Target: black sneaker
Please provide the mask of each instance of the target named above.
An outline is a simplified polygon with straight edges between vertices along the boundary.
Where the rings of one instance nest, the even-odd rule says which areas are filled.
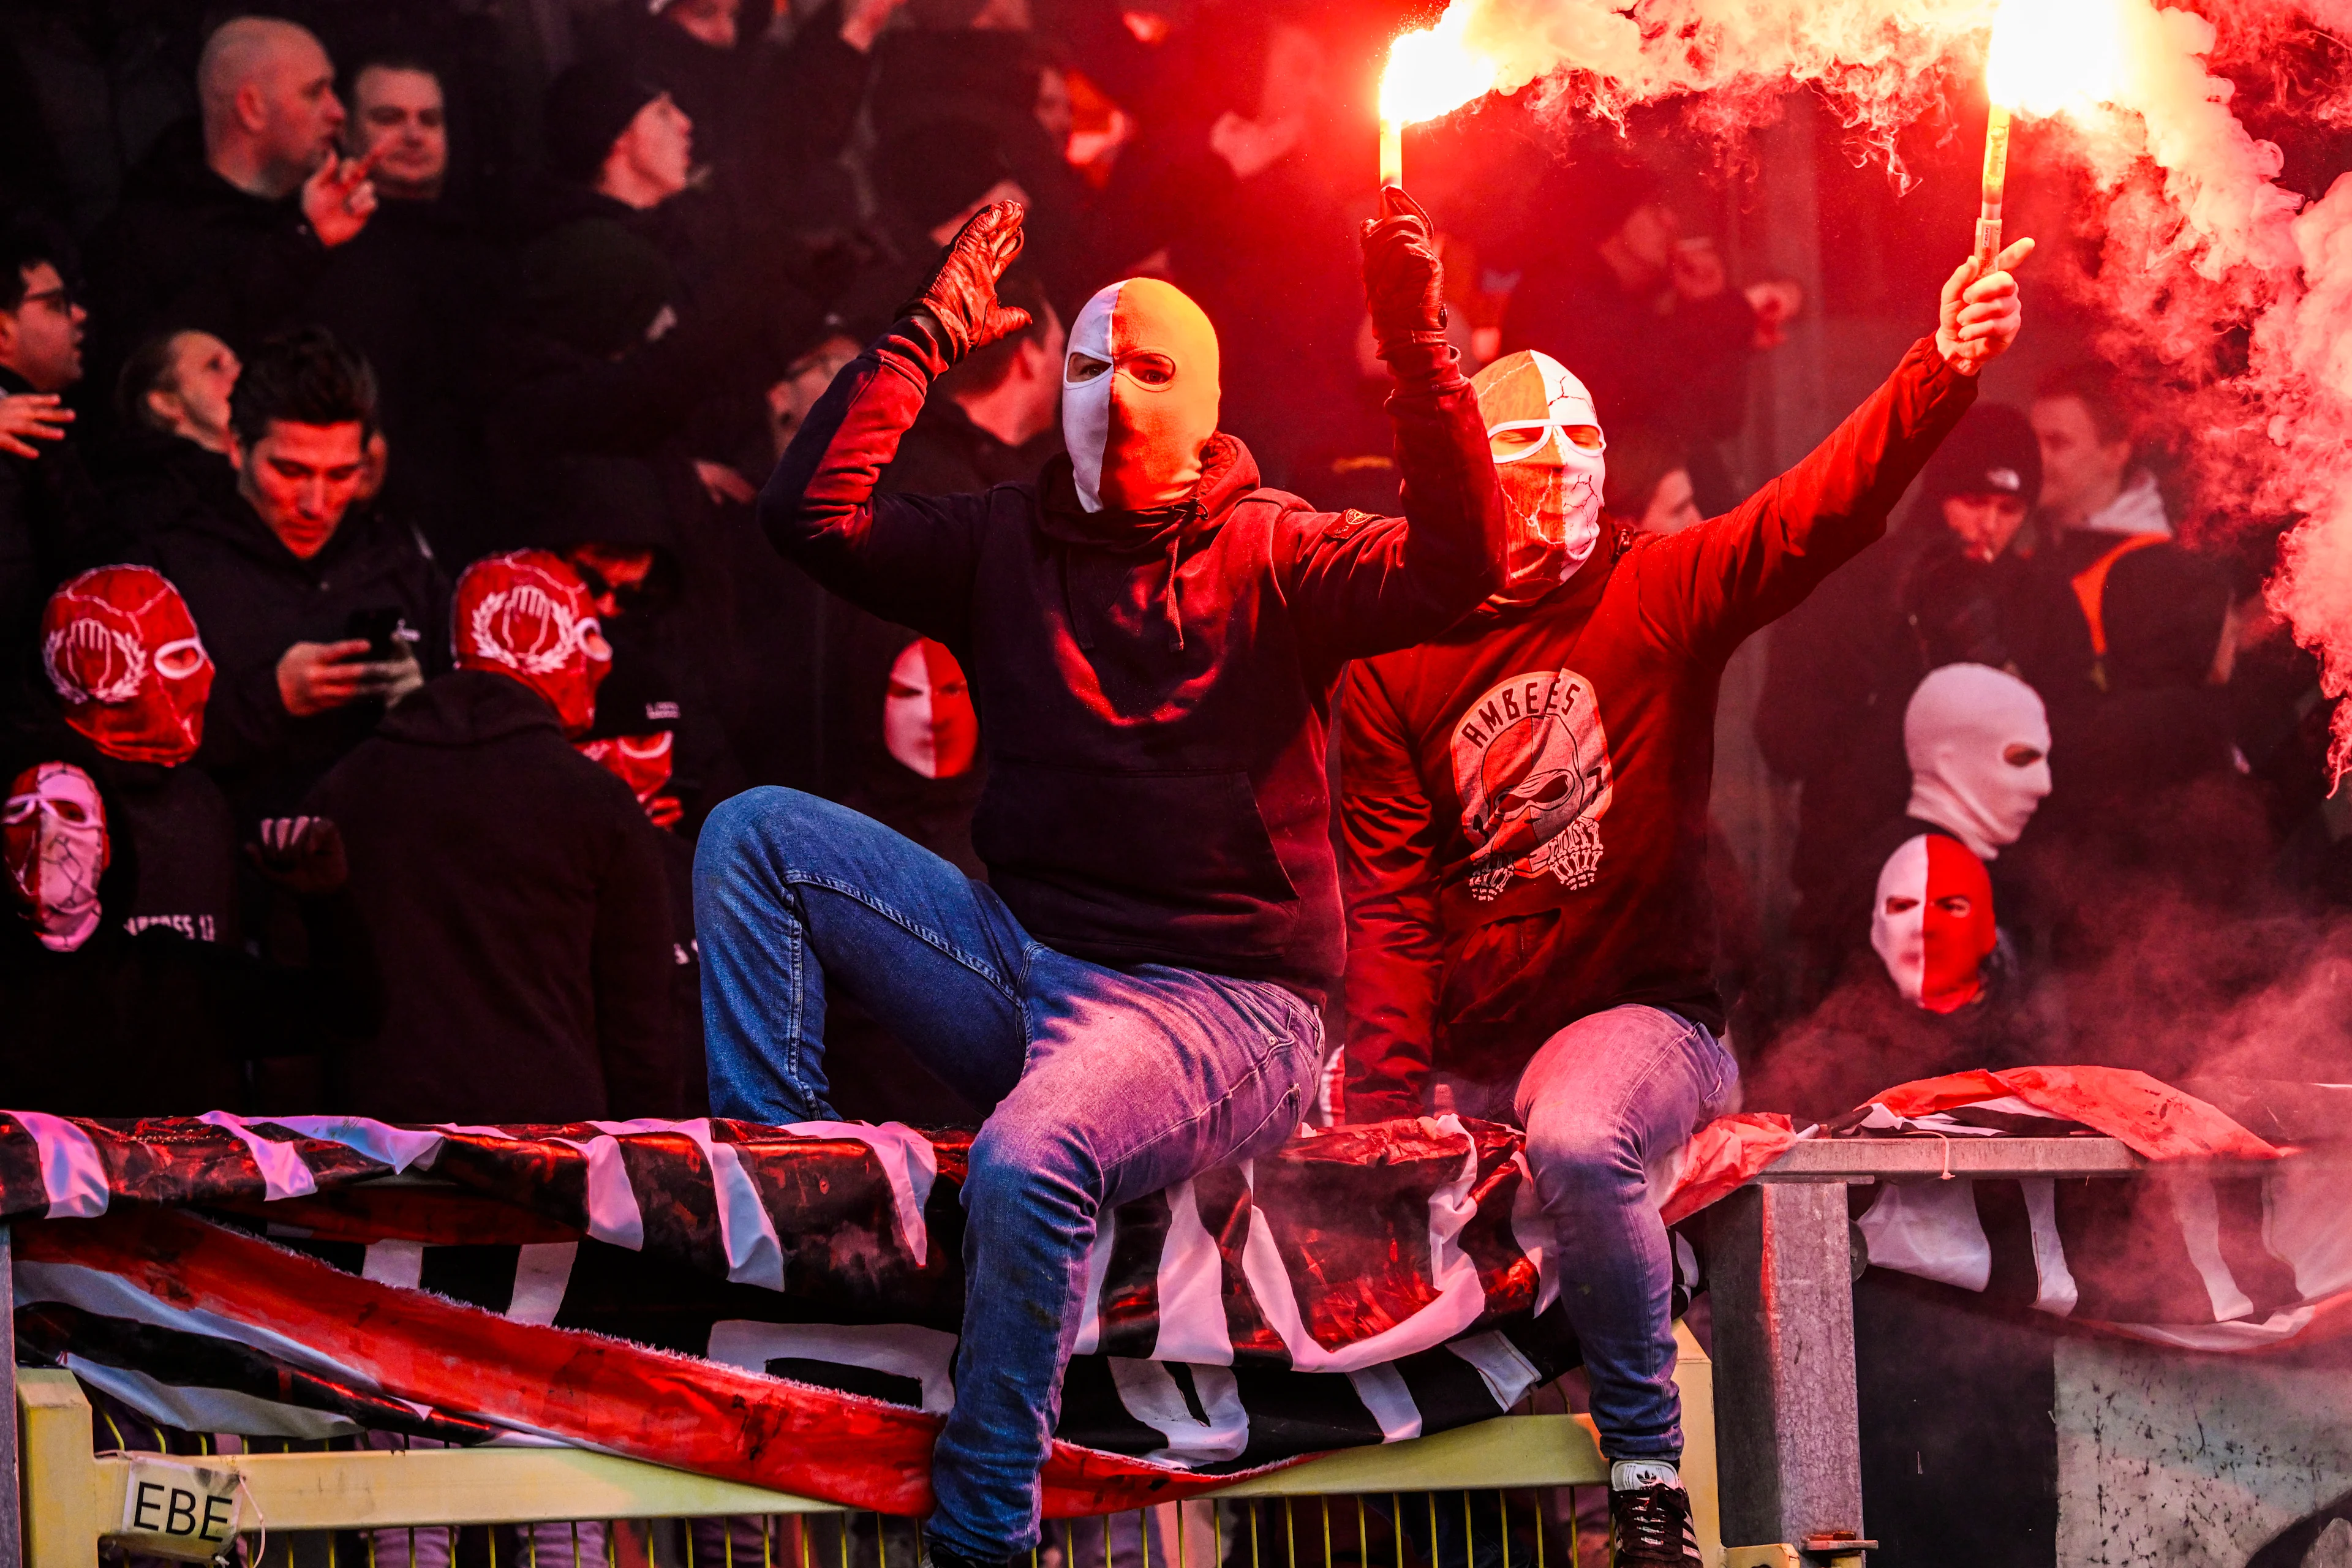
[[[967,1557],[961,1553],[927,1541],[919,1561],[919,1568],[1010,1568],[1005,1560],[985,1560]]]
[[[1612,1552],[1616,1568],[1700,1568],[1701,1563],[1686,1491],[1680,1488],[1654,1483],[1636,1489],[1610,1490]]]

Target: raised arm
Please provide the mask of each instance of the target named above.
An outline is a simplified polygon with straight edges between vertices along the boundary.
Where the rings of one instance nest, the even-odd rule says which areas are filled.
[[[833,592],[877,615],[956,646],[966,624],[986,501],[983,496],[922,497],[877,494],[877,482],[921,409],[934,380],[965,353],[1027,326],[1027,313],[997,304],[994,283],[1022,247],[1019,204],[998,203],[977,215],[958,233],[928,288],[891,328],[838,374],[783,455],[760,497],[758,518],[773,545]]]
[[[2022,315],[2011,268],[2032,253],[2031,239],[2011,246],[1988,275],[1971,257],[1944,285],[1938,331],[1913,345],[1887,380],[1808,456],[1730,512],[1646,548],[1642,564],[1642,602],[1646,614],[1694,653],[1722,658],[1755,630],[1793,608],[1830,574],[1883,535],[1892,508],[1976,397],[1978,373],[2016,339]]]
[[[1345,976],[1346,1069],[1342,1121],[1359,1123],[1422,1114],[1431,1061],[1431,1037],[1439,983],[1441,941],[1435,861],[1443,837],[1392,701],[1372,666],[1352,665],[1340,699],[1340,809],[1343,882],[1348,911],[1348,949]]]
[[[1310,641],[1335,660],[1366,657],[1427,640],[1461,619],[1502,584],[1505,552],[1503,503],[1473,391],[1445,338],[1442,278],[1433,227],[1425,212],[1400,189],[1383,191],[1384,216],[1366,226],[1363,240],[1366,289],[1379,347],[1398,384],[1388,403],[1403,486],[1404,516],[1372,520],[1354,514],[1294,540],[1286,590]]]

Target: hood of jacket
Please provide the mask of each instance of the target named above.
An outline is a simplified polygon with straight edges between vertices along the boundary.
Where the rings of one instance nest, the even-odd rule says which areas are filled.
[[[551,706],[519,680],[492,671],[457,670],[432,680],[391,710],[378,729],[382,736],[404,742],[450,749],[461,749],[535,730],[543,730],[561,742],[562,732]]]
[[[1138,512],[1114,510],[1087,512],[1078,498],[1070,458],[1065,451],[1048,461],[1039,480],[1038,528],[1065,549],[1060,552],[1061,587],[1076,641],[1082,649],[1097,646],[1106,616],[1099,604],[1103,565],[1125,579],[1141,571],[1157,576],[1143,593],[1142,618],[1165,624],[1171,651],[1181,651],[1185,644],[1178,574],[1184,561],[1213,542],[1238,503],[1259,488],[1259,471],[1253,457],[1237,438],[1219,432],[1203,447],[1202,477],[1185,499],[1168,506]],[[1073,555],[1082,585],[1073,589]]]

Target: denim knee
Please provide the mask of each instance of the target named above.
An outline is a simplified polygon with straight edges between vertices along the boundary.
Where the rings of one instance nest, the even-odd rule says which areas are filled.
[[[1638,1177],[1643,1173],[1630,1126],[1610,1124],[1586,1114],[1547,1114],[1543,1106],[1533,1107],[1527,1123],[1525,1147],[1528,1159],[1540,1184],[1555,1190],[1592,1190],[1619,1185],[1629,1176]]]
[[[1009,1100],[985,1121],[970,1146],[962,1201],[968,1213],[980,1214],[1008,1206],[1022,1207],[1039,1197],[1057,1198],[1089,1210],[1100,1200],[1101,1173],[1085,1140],[1065,1121],[1031,1119]]]

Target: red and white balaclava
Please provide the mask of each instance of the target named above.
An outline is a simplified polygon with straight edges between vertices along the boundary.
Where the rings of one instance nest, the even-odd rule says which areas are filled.
[[[1538,352],[1519,350],[1480,370],[1473,382],[1506,504],[1508,543],[1506,585],[1496,597],[1502,603],[1530,603],[1571,576],[1591,554],[1599,539],[1605,466],[1605,443],[1592,398],[1581,382],[1557,361]]]
[[[940,779],[959,776],[971,768],[978,747],[979,725],[966,677],[950,650],[934,639],[919,638],[903,648],[892,665],[886,692],[883,722],[884,742],[892,758],[924,778]]]
[[[1961,843],[1941,834],[1919,834],[1904,842],[1889,858],[1878,877],[1872,921],[1871,942],[1905,999],[1933,1013],[1949,1013],[1976,999],[1982,992],[1981,963],[1997,945],[1996,917],[1991,887],[1984,864]]]
[[[1914,784],[1906,815],[1949,830],[1982,860],[1996,858],[2000,848],[2017,842],[2041,803],[2052,791],[2051,736],[2043,704],[2032,687],[2011,674],[1982,665],[1963,663],[1939,667],[1923,679],[1906,706],[1903,733]]]
[[[1197,304],[1171,284],[1153,279],[1134,279],[1107,286],[1085,304],[1068,332],[1061,418],[1079,499],[1084,510],[1146,510],[1183,500],[1200,479],[1202,449],[1216,431],[1221,395],[1219,346],[1213,327]]]
[[[88,571],[68,582],[50,597],[41,621],[41,652],[47,675],[60,700],[67,721],[112,759],[173,766],[190,760],[201,743],[205,707],[215,671],[178,590],[158,573],[142,566],[113,565]]]
[[[104,809],[95,782],[82,770],[67,763],[38,763],[16,776],[0,813],[0,843],[13,890],[42,945],[59,952],[77,951],[97,931],[101,918],[100,883],[110,857]]]
[[[651,807],[653,801],[673,774],[673,733],[666,730],[640,735],[602,737],[574,742],[577,750],[629,785],[641,805]]]
[[[596,689],[611,667],[613,656],[586,587],[575,571],[561,558],[545,551],[523,550],[487,558],[468,567],[457,583],[452,632],[456,662],[461,669],[489,670],[510,676],[532,689],[554,708],[566,735],[578,735],[593,722]]]

